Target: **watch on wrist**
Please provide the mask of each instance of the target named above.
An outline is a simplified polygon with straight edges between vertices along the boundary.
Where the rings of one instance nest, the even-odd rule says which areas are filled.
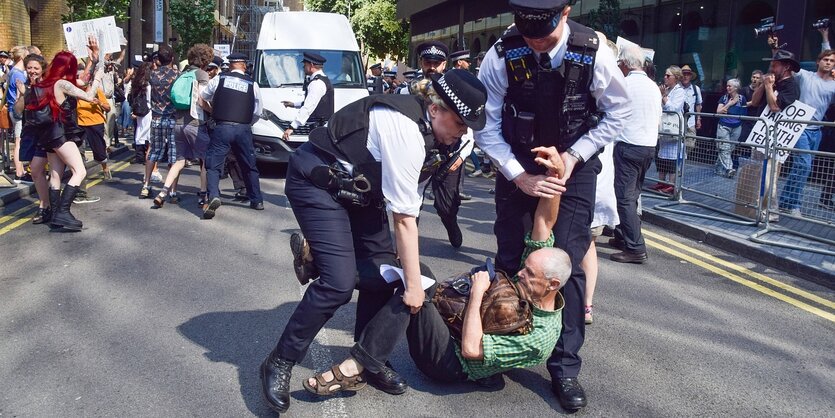
[[[568,154],[577,159],[580,163],[584,163],[585,161],[583,157],[575,150],[572,148],[568,148],[566,151]]]

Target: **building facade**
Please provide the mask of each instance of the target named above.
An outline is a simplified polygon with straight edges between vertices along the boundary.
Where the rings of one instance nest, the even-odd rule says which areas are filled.
[[[687,64],[698,71],[699,82],[706,92],[721,92],[727,78],[739,77],[745,85],[751,72],[756,69],[765,70],[768,66],[761,58],[771,56],[764,36],[755,37],[754,30],[763,18],[774,16],[778,25],[784,25],[784,29],[777,32],[781,43],[786,43],[785,48],[795,53],[806,66],[812,65],[821,47],[821,35],[810,25],[820,18],[835,16],[835,0],[622,0],[620,4],[620,17],[619,28],[621,36],[655,51],[655,63],[661,74],[666,66]],[[452,49],[468,48],[475,53],[487,50],[513,21],[507,0],[410,0],[398,2],[398,17],[410,19],[412,47],[427,39],[441,40]],[[600,0],[577,0],[570,14],[571,18],[582,23],[588,23],[589,12],[599,7]],[[413,56],[410,64],[416,64]]]
[[[65,14],[68,10],[64,1],[54,0],[2,0],[0,4],[0,49],[9,51],[12,47],[19,45],[34,45],[39,47],[45,56],[49,57],[66,47],[60,25],[56,27],[56,22],[61,23],[61,15]]]

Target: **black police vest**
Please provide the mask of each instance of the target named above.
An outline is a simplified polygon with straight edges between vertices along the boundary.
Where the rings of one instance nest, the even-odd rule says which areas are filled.
[[[217,122],[231,122],[245,124],[249,124],[252,122],[255,106],[254,81],[246,75],[234,72],[229,72],[219,75],[220,79],[212,101],[212,117]]]
[[[330,81],[327,76],[317,74],[308,82],[304,84],[303,88],[306,100],[308,93],[308,87],[310,83],[316,80],[322,80],[325,84],[326,88],[326,92],[319,102],[317,106],[308,118],[308,124],[313,124],[316,126],[322,126],[334,115],[334,90]]]
[[[424,137],[424,144],[427,151],[434,146],[435,140],[430,121],[427,120],[425,103],[420,98],[409,95],[374,95],[356,101],[344,107],[331,118],[327,126],[316,130],[327,130],[328,136],[310,134],[310,141],[314,146],[337,159],[345,161],[353,165],[355,175],[363,174],[368,180],[371,185],[371,197],[374,201],[382,202],[383,198],[382,187],[382,167],[380,162],[376,161],[367,147],[369,128],[369,114],[372,107],[380,105],[396,110],[416,123]]]
[[[543,172],[544,168],[535,163],[530,149],[537,146],[555,146],[560,152],[564,151],[599,121],[600,116],[597,112],[595,101],[589,90],[593,76],[595,57],[600,41],[593,30],[568,19],[570,35],[567,41],[567,50],[561,67],[554,69],[541,67],[538,59],[515,27],[509,28],[495,46],[499,57],[504,59],[508,78],[508,87],[502,112],[502,133],[520,164],[529,172]]]
[[[384,93],[382,77],[374,76],[373,81],[369,84],[368,88],[369,94],[382,94]]]

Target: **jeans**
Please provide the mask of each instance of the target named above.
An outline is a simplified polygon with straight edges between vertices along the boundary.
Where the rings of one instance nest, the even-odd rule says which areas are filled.
[[[729,171],[734,169],[732,158],[732,153],[736,145],[732,142],[737,142],[741,131],[741,126],[732,127],[719,124],[717,128],[717,139],[722,141],[717,141],[716,145],[718,152],[717,158],[714,170],[716,174],[723,175],[728,175]]]
[[[474,171],[482,170],[481,169],[481,164],[480,159],[476,153],[474,148],[469,157],[472,162],[474,167]]]
[[[802,153],[792,152],[792,167],[786,183],[780,196],[779,203],[780,208],[788,210],[797,209],[801,207],[804,190],[812,165],[813,155],[808,153]],[[806,150],[817,151],[821,141],[821,131],[806,129],[801,135],[794,148],[796,150]]]

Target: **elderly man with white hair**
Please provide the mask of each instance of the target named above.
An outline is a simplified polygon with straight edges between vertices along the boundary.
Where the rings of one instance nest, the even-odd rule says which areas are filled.
[[[637,212],[637,204],[646,172],[655,154],[655,149],[662,110],[660,93],[654,82],[642,71],[645,59],[642,49],[634,46],[625,46],[619,51],[618,66],[626,77],[626,90],[631,102],[632,112],[616,141],[614,152],[615,176],[615,192],[617,200],[617,210],[620,222],[615,231],[615,237],[609,243],[622,251],[611,255],[613,261],[627,263],[642,263],[647,260],[646,246],[641,231],[641,222]]]

